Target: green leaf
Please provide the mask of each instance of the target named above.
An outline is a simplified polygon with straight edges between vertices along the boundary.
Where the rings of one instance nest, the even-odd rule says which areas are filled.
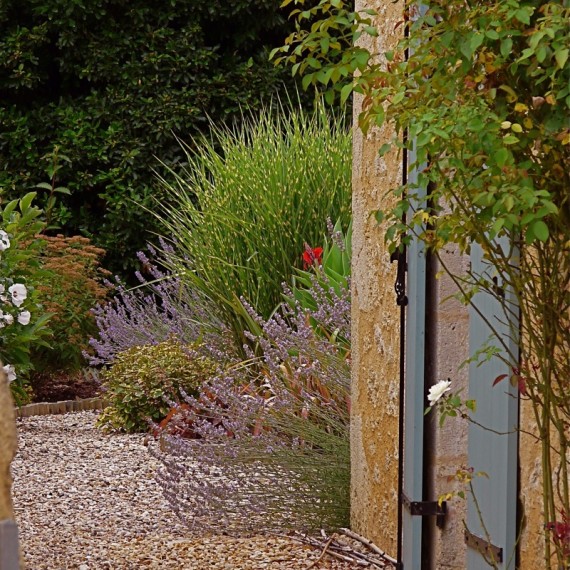
[[[353,90],[353,86],[351,82],[342,87],[340,95],[340,99],[342,104],[344,104],[350,96]]]
[[[497,164],[499,167],[503,167],[506,163],[509,158],[510,154],[508,150],[505,148],[500,148],[495,154],[495,160]]]
[[[530,227],[535,237],[542,242],[547,242],[549,235],[549,231],[548,227],[544,221],[540,220],[537,220],[532,223]]]
[[[370,54],[368,51],[364,50],[360,50],[354,55],[354,59],[359,69],[363,70],[367,65],[370,58]]]
[[[569,54],[569,50],[568,48],[564,48],[564,49],[557,50],[554,55],[559,68],[563,69],[568,59]]]
[[[503,137],[503,143],[507,145],[515,144],[519,142],[519,139],[514,135],[510,134]]]
[[[506,58],[510,55],[512,50],[513,42],[511,38],[506,38],[501,41],[500,49],[501,55],[505,58]]]
[[[529,25],[530,23],[530,14],[532,13],[533,9],[534,8],[525,7],[516,11],[515,16],[516,19],[520,22],[524,24]]]
[[[19,205],[20,203],[20,208],[22,212],[23,213],[30,208],[32,202],[36,196],[37,194],[34,192],[29,192],[22,198],[20,200]]]
[[[305,90],[307,90],[313,79],[313,74],[306,74],[302,79],[302,88]]]
[[[484,35],[479,33],[475,33],[471,36],[470,45],[469,43],[470,47],[472,53],[473,53],[480,47],[484,40]]]

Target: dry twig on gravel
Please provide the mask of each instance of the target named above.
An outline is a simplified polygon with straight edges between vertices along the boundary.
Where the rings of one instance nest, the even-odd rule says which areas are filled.
[[[371,541],[352,531],[342,528],[339,533],[332,534],[330,537],[323,531],[321,531],[322,539],[312,537],[300,532],[294,533],[294,538],[300,542],[321,550],[321,554],[317,560],[305,569],[313,568],[326,555],[361,568],[385,569],[396,565],[396,560],[386,554]]]

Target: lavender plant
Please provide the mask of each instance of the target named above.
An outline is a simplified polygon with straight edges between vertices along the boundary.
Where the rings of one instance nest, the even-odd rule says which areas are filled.
[[[174,337],[184,344],[192,344],[199,340],[208,347],[213,356],[218,360],[221,354],[219,346],[224,345],[224,356],[228,351],[227,335],[222,322],[216,319],[207,298],[201,293],[189,287],[174,273],[160,268],[167,264],[169,256],[175,255],[173,247],[160,239],[160,252],[150,244],[148,247],[149,255],[139,251],[138,258],[147,277],[140,271],[135,272],[140,284],[137,288],[127,289],[116,277],[117,285],[107,281],[107,285],[115,290],[115,297],[109,302],[93,309],[99,333],[97,338],[91,338],[89,343],[94,353],[89,356],[89,361],[92,366],[112,364],[118,355],[133,347],[158,344]]]
[[[283,304],[280,311],[266,321],[242,300],[262,334],[249,336],[260,345],[262,356],[257,358],[250,352],[250,359],[225,370],[206,385],[198,397],[186,397],[186,403],[164,428],[151,451],[162,463],[157,477],[173,509],[190,526],[220,532],[240,532],[262,527],[272,529],[337,527],[348,523],[349,507],[349,394],[350,364],[348,354],[333,338],[316,334],[310,319],[318,319],[350,341],[350,304],[347,284],[339,296],[334,288],[311,290],[319,305],[316,310],[304,309],[297,300],[293,305]]]

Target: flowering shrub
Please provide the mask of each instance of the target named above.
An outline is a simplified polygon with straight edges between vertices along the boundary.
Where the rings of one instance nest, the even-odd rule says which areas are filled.
[[[541,2],[489,0],[428,2],[419,10],[415,3],[405,2],[404,32],[394,49],[378,54],[366,50],[367,42],[356,42],[363,35],[377,36],[374,11],[355,12],[351,1],[295,0],[298,29],[272,54],[294,65],[293,72],[303,74],[303,86],[323,86],[333,100],[336,91],[345,102],[353,91],[362,95],[363,106],[357,122],[366,135],[372,126],[392,125],[394,136],[379,149],[380,155],[409,149],[408,170],[418,172],[401,187],[393,188],[386,211],[375,213],[378,221],[388,218],[385,237],[392,251],[417,236],[450,273],[440,254],[451,249],[466,255],[480,247],[488,269],[451,275],[465,304],[472,303],[476,293],[486,293],[500,306],[496,321],[514,325],[507,338],[486,319],[500,352],[490,353],[480,346],[474,356],[501,358],[514,372],[506,375],[532,409],[521,442],[530,434],[540,441],[541,460],[536,472],[542,486],[542,528],[533,531],[543,533],[544,569],[568,567],[568,555],[558,534],[544,532],[563,513],[570,513],[570,464],[568,460],[570,411],[567,382],[570,377],[570,254],[569,194],[570,172],[564,165],[569,162],[570,58],[570,4],[558,1]],[[453,394],[441,399],[449,412],[463,405]],[[351,41],[348,50],[335,40],[338,36]]]
[[[101,249],[93,246],[87,238],[80,236],[66,237],[58,235],[53,237],[42,236],[41,248],[42,282],[37,286],[45,310],[52,315],[50,322],[52,336],[49,347],[37,347],[32,354],[35,367],[43,371],[72,371],[79,370],[83,363],[82,353],[88,346],[88,340],[96,331],[95,319],[91,312],[91,308],[104,300],[107,295],[107,290],[100,281],[109,273],[100,267],[100,261],[105,252]]]
[[[346,354],[329,338],[317,335],[309,321],[316,314],[350,340],[350,307],[347,290],[339,298],[333,288],[323,297],[319,291],[311,291],[320,304],[317,311],[304,310],[298,302],[282,306],[282,312],[265,321],[243,302],[261,332],[257,335],[248,334],[261,348],[262,356],[237,365],[219,374],[203,387],[199,397],[186,397],[186,403],[165,427],[152,451],[162,465],[157,477],[172,507],[188,524],[219,532],[248,530],[260,525],[271,529],[333,527],[347,524],[349,512],[349,409],[350,363]]]
[[[113,365],[103,375],[103,386],[106,391],[105,396],[109,404],[99,417],[98,424],[107,428],[122,429],[128,432],[145,431],[149,428],[149,420],[158,421],[165,417],[174,403],[182,401],[182,393],[196,394],[201,384],[214,374],[215,367],[212,361],[199,353],[199,345],[184,345],[173,339],[155,345],[134,347],[116,355]]]
[[[36,193],[29,193],[19,200],[12,200],[1,211],[0,248],[0,356],[17,403],[24,403],[30,398],[26,386],[27,376],[32,367],[30,356],[31,347],[41,345],[46,346],[45,339],[48,334],[47,323],[48,317],[39,302],[39,293],[36,281],[41,278],[38,251],[41,244],[40,240],[34,237],[43,227],[40,217],[41,211],[32,205]]]
[[[341,335],[339,330],[332,326],[337,320],[334,315],[332,319],[323,313],[323,307],[329,307],[332,297],[338,298],[342,304],[340,311],[346,310],[346,303],[350,304],[350,280],[352,224],[349,225],[345,234],[339,221],[333,226],[329,218],[327,223],[330,239],[325,241],[324,248],[317,248],[313,249],[307,246],[302,256],[305,266],[305,270],[297,269],[292,279],[292,287],[285,287],[285,298],[291,307],[297,302],[303,310],[311,310],[310,323],[318,334],[324,335],[346,350],[350,350],[350,340]]]

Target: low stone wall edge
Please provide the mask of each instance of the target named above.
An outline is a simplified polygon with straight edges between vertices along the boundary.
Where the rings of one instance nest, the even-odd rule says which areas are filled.
[[[54,415],[80,411],[97,410],[101,410],[107,405],[102,397],[91,398],[74,400],[66,400],[55,402],[46,402],[34,403],[15,408],[16,417],[21,418],[45,415]]]

